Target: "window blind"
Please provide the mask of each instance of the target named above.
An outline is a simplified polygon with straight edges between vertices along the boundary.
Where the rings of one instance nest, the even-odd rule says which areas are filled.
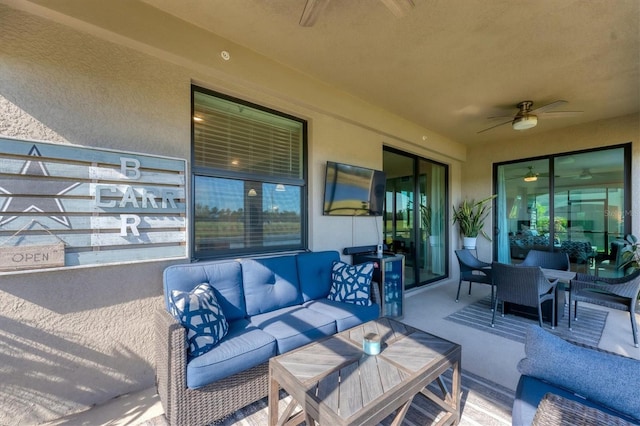
[[[209,167],[242,174],[249,173],[282,178],[303,179],[302,153],[303,139],[303,126],[301,122],[203,93],[195,92],[194,97],[194,166]]]

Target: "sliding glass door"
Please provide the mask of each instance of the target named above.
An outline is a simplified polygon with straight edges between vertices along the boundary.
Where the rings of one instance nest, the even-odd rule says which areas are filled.
[[[447,245],[445,227],[447,220],[446,207],[447,169],[444,165],[394,150],[385,148],[383,166],[387,178],[385,204],[384,241],[391,251],[405,255],[405,288],[411,288],[440,279],[447,275],[446,261]]]
[[[611,263],[613,243],[619,240],[632,229],[629,216],[630,202],[628,198],[630,181],[630,144],[610,148],[565,154],[495,165],[496,189],[498,193],[496,215],[497,232],[496,257],[499,261],[516,263],[522,260],[530,249],[562,251],[568,253],[574,271],[603,275],[612,273],[611,269],[603,266]]]

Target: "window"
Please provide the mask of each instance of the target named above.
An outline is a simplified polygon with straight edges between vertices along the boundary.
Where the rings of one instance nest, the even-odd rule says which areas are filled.
[[[306,232],[306,121],[294,117],[194,86],[192,86],[192,116],[193,232],[193,257],[197,259],[235,256],[239,254],[262,253],[304,249],[307,243]]]

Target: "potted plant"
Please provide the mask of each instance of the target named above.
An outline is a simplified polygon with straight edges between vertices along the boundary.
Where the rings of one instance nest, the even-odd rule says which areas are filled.
[[[461,236],[463,237],[463,247],[469,249],[475,249],[477,236],[481,235],[491,242],[491,238],[483,231],[484,221],[490,212],[491,206],[489,203],[496,195],[491,196],[476,202],[475,200],[464,200],[457,209],[453,206],[453,223],[458,224]]]
[[[630,273],[640,268],[640,244],[636,236],[629,234],[624,239],[625,244],[621,251],[622,263],[619,268],[625,273]]]

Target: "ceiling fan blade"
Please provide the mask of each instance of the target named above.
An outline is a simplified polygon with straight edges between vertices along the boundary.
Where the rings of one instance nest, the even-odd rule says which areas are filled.
[[[555,112],[547,112],[539,115],[540,118],[559,118],[572,117],[577,116],[583,113],[583,111],[557,111]]]
[[[404,17],[411,9],[415,7],[413,0],[380,0],[389,10],[395,17],[400,18]]]
[[[512,123],[513,120],[511,118],[510,120],[493,126],[487,128],[477,132],[479,134],[503,125]]]
[[[301,17],[299,23],[300,26],[309,27],[313,26],[318,18],[326,7],[330,0],[307,0]]]
[[[529,111],[530,114],[540,114],[542,113],[558,107],[567,103],[568,102],[563,100],[559,100]]]
[[[503,116],[495,116],[487,117],[487,119],[509,119],[513,120],[514,116],[515,115],[507,115]]]

